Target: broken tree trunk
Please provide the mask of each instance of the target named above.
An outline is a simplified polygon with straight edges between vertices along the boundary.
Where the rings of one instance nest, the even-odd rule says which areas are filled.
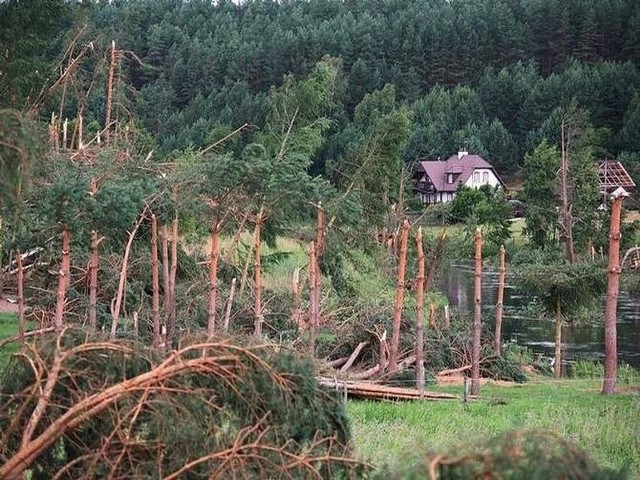
[[[425,272],[425,259],[422,241],[422,231],[420,226],[416,235],[416,243],[418,259],[418,268],[416,282],[416,387],[420,392],[424,392],[425,382],[424,353],[424,294]]]
[[[175,338],[176,330],[176,296],[175,292],[178,256],[178,245],[179,241],[178,228],[178,216],[176,212],[174,216],[172,223],[171,248],[171,253],[169,279],[169,285],[170,297],[169,310],[167,313],[167,341],[170,345]]]
[[[233,302],[236,286],[236,278],[234,277],[231,284],[229,295],[226,307],[225,315],[223,325],[223,331],[225,334],[228,332]]]
[[[317,297],[315,290],[317,286],[316,276],[318,275],[317,268],[317,259],[316,244],[313,240],[310,247],[309,268],[309,275],[310,289],[309,298],[310,302],[309,309],[309,346],[310,354],[313,358],[315,355],[315,347],[317,322],[318,308],[316,304]]]
[[[61,266],[59,272],[57,297],[56,306],[56,310],[54,320],[54,326],[57,333],[61,332],[63,325],[63,318],[66,301],[66,294],[69,283],[70,269],[70,244],[71,236],[67,226],[63,224],[62,229],[62,251]]]
[[[561,379],[562,369],[562,324],[561,300],[559,296],[556,301],[556,313],[555,336],[555,346],[554,369],[554,379]]]
[[[569,154],[571,139],[571,134],[567,130],[567,126],[564,118],[561,124],[561,166],[560,170],[561,176],[561,223],[565,245],[566,254],[568,262],[572,265],[576,263],[573,236],[573,225],[574,221],[572,211],[569,182]]]
[[[291,318],[293,323],[297,326],[299,330],[302,330],[302,315],[300,293],[300,287],[299,283],[300,275],[300,267],[296,267],[292,275],[292,311]]]
[[[22,256],[21,252],[17,251],[17,281],[18,303],[18,327],[20,348],[23,349],[25,341],[25,328],[24,283],[24,272]]]
[[[313,258],[314,264],[313,286],[311,290],[312,298],[310,322],[314,324],[314,337],[311,349],[312,357],[315,353],[315,339],[320,321],[320,306],[322,282],[322,275],[320,265],[324,243],[324,211],[320,202],[318,203],[317,210],[316,238],[314,246],[314,254]]]
[[[89,266],[89,305],[88,318],[89,328],[91,332],[95,333],[97,326],[97,294],[98,280],[99,258],[99,242],[97,230],[92,230],[91,235],[91,258]]]
[[[158,348],[162,342],[161,335],[160,303],[159,280],[158,238],[158,231],[157,218],[154,213],[151,216],[151,258],[152,280],[152,318],[153,340],[153,347]]]
[[[262,219],[264,212],[264,207],[262,207],[256,218],[254,233],[254,335],[258,338],[262,338],[262,326],[264,321],[262,299],[262,278],[261,255],[261,233]]]
[[[498,295],[496,307],[495,335],[494,340],[494,351],[497,355],[501,355],[501,333],[503,313],[504,305],[503,306],[504,298],[504,293],[506,277],[505,249],[503,244],[500,249],[499,260],[499,276]]]
[[[478,395],[480,384],[480,360],[481,338],[481,330],[482,326],[481,319],[481,313],[482,305],[481,301],[482,273],[482,244],[483,238],[481,230],[478,228],[475,234],[475,258],[474,281],[474,312],[472,342],[472,367],[471,390],[471,395]]]
[[[115,41],[112,40],[111,49],[110,64],[109,68],[105,112],[105,141],[108,145],[110,143],[111,115],[113,99],[113,92],[114,76],[116,65],[116,50]]]
[[[208,313],[207,335],[210,339],[215,333],[216,309],[217,297],[217,281],[218,283],[217,273],[219,249],[219,241],[218,222],[216,221],[212,227],[210,238],[210,256],[209,275],[210,285]]]
[[[163,224],[160,228],[161,245],[162,267],[163,289],[163,301],[165,320],[165,326],[166,328],[167,317],[170,305],[170,292],[169,269],[169,265],[168,228],[166,224]]]
[[[617,339],[616,324],[617,308],[619,289],[619,280],[621,271],[620,264],[620,223],[622,200],[623,195],[619,195],[614,198],[611,212],[608,279],[607,296],[605,310],[605,348],[603,394],[615,394],[617,375]]]
[[[394,307],[394,314],[392,322],[392,333],[388,368],[390,373],[395,371],[398,358],[398,354],[400,335],[400,331],[402,312],[404,300],[406,260],[407,254],[407,244],[410,225],[406,219],[402,226],[400,238],[400,249],[398,261],[398,268],[396,284],[396,289]]]

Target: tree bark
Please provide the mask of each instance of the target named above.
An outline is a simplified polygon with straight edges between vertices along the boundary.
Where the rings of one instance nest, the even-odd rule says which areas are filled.
[[[261,256],[261,231],[262,217],[264,213],[264,208],[263,207],[257,215],[254,232],[254,315],[254,335],[258,338],[262,338],[262,327],[264,321],[262,299],[262,279]]]
[[[499,276],[498,295],[496,307],[495,335],[494,338],[494,351],[497,355],[501,355],[501,334],[503,314],[504,304],[504,293],[506,278],[506,272],[505,249],[503,244],[500,249],[499,262]]]
[[[66,295],[69,283],[70,269],[70,244],[71,236],[67,226],[63,224],[62,231],[62,254],[61,265],[59,273],[56,309],[54,320],[54,326],[57,334],[61,331],[63,326],[63,317],[66,300]]]
[[[156,349],[161,345],[162,341],[161,336],[160,298],[159,279],[158,239],[158,231],[157,218],[154,213],[151,216],[151,258],[152,280],[152,318],[153,340],[153,345]]]
[[[617,316],[617,307],[619,290],[620,266],[620,223],[622,200],[622,196],[617,196],[613,201],[611,213],[608,276],[607,298],[606,299],[604,333],[605,343],[604,376],[602,394],[615,394],[617,378],[617,328],[616,324]]]
[[[556,313],[555,336],[555,345],[554,368],[554,379],[560,379],[562,374],[562,320],[561,301],[559,297],[556,301]]]
[[[99,259],[99,244],[98,233],[96,230],[92,230],[91,235],[91,254],[89,278],[89,305],[88,318],[89,328],[92,333],[96,333],[97,323],[97,295],[98,281]]]
[[[105,111],[105,140],[106,144],[110,144],[110,130],[113,95],[113,88],[116,59],[116,50],[115,41],[112,40],[111,49],[110,66],[108,76],[107,92]]]
[[[572,265],[576,263],[576,258],[574,249],[573,234],[573,220],[569,188],[569,155],[570,139],[569,134],[566,130],[564,119],[561,125],[561,207],[562,225],[566,254],[568,262]]]
[[[397,366],[400,335],[400,331],[402,312],[404,300],[406,260],[407,254],[407,244],[410,225],[406,219],[402,226],[400,238],[400,249],[398,263],[398,267],[394,308],[394,314],[392,322],[392,333],[388,369],[390,373],[394,372]]]
[[[225,334],[228,332],[233,301],[236,287],[236,278],[234,277],[231,284],[228,301],[227,302],[225,316],[223,326],[223,331]]]
[[[161,245],[162,265],[163,291],[163,301],[165,321],[165,334],[166,332],[166,326],[168,323],[168,317],[170,308],[171,298],[169,267],[169,249],[168,245],[169,241],[168,236],[168,228],[166,224],[163,224],[160,228]]]
[[[209,268],[210,290],[209,297],[207,334],[210,339],[215,333],[216,310],[217,296],[217,285],[218,281],[217,274],[219,250],[219,239],[218,224],[216,220],[212,226],[210,237],[210,263]]]
[[[302,313],[301,309],[300,288],[299,282],[300,272],[300,267],[296,267],[292,275],[292,285],[291,283],[292,291],[292,322],[296,324],[299,330],[302,330]]]
[[[417,258],[418,266],[416,282],[416,388],[422,393],[424,392],[425,382],[424,353],[424,294],[425,272],[425,258],[422,240],[422,230],[419,228],[415,239],[416,243],[418,259]]]
[[[17,251],[17,281],[18,303],[18,327],[20,348],[23,349],[25,342],[25,323],[24,278],[24,271],[21,251]]]
[[[475,259],[474,282],[474,314],[473,325],[472,348],[472,362],[471,395],[478,395],[480,384],[480,362],[481,334],[482,322],[481,318],[482,314],[481,310],[482,308],[481,290],[482,284],[482,246],[483,238],[481,230],[477,229],[475,235]]]

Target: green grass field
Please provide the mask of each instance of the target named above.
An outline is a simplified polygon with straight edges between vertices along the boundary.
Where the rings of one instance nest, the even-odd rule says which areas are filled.
[[[571,380],[556,382],[545,380],[512,386],[482,386],[481,399],[473,401],[467,408],[459,401],[400,403],[353,401],[348,402],[348,411],[352,424],[355,447],[359,456],[377,466],[388,465],[396,467],[417,457],[420,453],[470,447],[475,443],[512,430],[538,430],[552,432],[573,441],[601,465],[618,468],[628,466],[631,479],[640,479],[640,398],[638,391],[606,397],[599,394],[600,384],[592,380]]]
[[[17,335],[18,330],[17,317],[15,314],[0,313],[0,340]],[[3,368],[10,355],[17,351],[19,347],[17,343],[13,343],[0,348],[0,370]]]

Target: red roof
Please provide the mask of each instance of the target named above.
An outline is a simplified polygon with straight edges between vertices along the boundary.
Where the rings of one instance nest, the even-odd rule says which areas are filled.
[[[476,169],[491,169],[502,185],[503,181],[499,178],[491,164],[478,155],[472,154],[467,154],[460,157],[456,154],[443,161],[421,161],[419,169],[427,174],[437,192],[455,192],[458,188],[460,184],[464,184],[471,176]],[[449,173],[454,174],[453,183],[448,183],[447,178]]]

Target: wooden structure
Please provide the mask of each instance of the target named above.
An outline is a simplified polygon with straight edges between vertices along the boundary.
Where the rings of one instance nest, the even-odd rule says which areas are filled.
[[[373,400],[388,400],[392,401],[407,400],[451,400],[460,399],[460,397],[455,395],[445,393],[433,392],[422,392],[418,389],[408,388],[394,387],[371,382],[362,381],[358,382],[352,381],[344,381],[331,378],[321,377],[317,379],[321,385],[344,392],[346,397]]]
[[[624,167],[619,161],[613,160],[599,160],[597,164],[600,192],[604,195],[612,194],[617,188],[621,187],[628,192],[636,187],[635,183]]]

